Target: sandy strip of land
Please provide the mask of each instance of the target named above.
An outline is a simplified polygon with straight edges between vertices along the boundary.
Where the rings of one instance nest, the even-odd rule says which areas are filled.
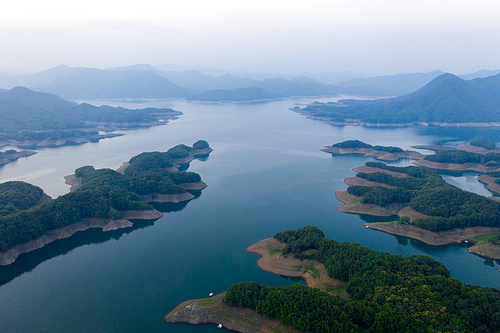
[[[352,170],[358,173],[362,172],[365,173],[374,173],[379,172],[388,174],[397,177],[410,177],[410,176],[404,173],[392,171],[384,169],[374,167],[364,166],[357,166],[359,167],[354,167]]]
[[[489,243],[479,242],[479,243],[467,249],[469,252],[480,256],[497,260],[500,259],[500,246]]]
[[[357,185],[362,186],[381,186],[387,188],[395,188],[395,186],[389,185],[387,184],[370,181],[363,178],[357,177],[347,177],[343,180],[346,185],[353,186]]]
[[[492,152],[499,152],[500,150],[500,149],[497,148],[493,149],[490,150],[482,147],[475,146],[468,144],[464,144],[466,145],[459,145],[458,147],[462,150],[469,152],[477,153],[482,154],[486,154]]]
[[[461,229],[456,229],[445,231],[435,232],[415,227],[415,226],[393,222],[377,222],[373,223],[369,223],[365,224],[366,227],[372,229],[386,232],[392,234],[419,240],[429,245],[438,246],[461,243],[467,240],[469,242],[473,242],[473,238],[479,236],[497,234],[500,232],[500,228],[484,227],[472,227]]]
[[[391,153],[382,151],[378,151],[374,149],[370,148],[341,148],[329,146],[325,146],[325,148],[319,150],[321,151],[329,153],[333,155],[358,154],[368,157],[374,157],[379,160],[390,161],[395,161],[402,158],[419,159],[423,158],[425,156],[415,151],[395,153]]]
[[[486,184],[487,189],[491,191],[496,193],[500,193],[500,184],[496,183],[495,180],[498,179],[487,175],[482,175],[477,177],[477,180],[482,183]]]
[[[322,290],[332,292],[341,291],[339,296],[346,298],[348,297],[342,289],[336,287],[347,286],[346,282],[329,277],[322,263],[309,259],[301,260],[288,256],[281,255],[280,250],[286,245],[273,238],[269,238],[260,241],[248,247],[247,251],[258,254],[262,256],[257,263],[260,268],[266,271],[276,274],[292,277],[299,277],[305,280],[308,286],[318,288]]]
[[[339,190],[335,192],[337,199],[345,204],[340,206],[336,210],[343,213],[359,214],[375,216],[386,217],[398,215],[399,210],[405,206],[405,204],[394,203],[384,207],[377,206],[373,204],[364,204],[360,202],[362,198],[350,194],[346,191],[342,190]]]
[[[123,211],[122,214],[126,217],[118,220],[98,218],[86,218],[76,223],[60,228],[48,231],[40,237],[26,243],[19,244],[5,252],[0,252],[0,266],[8,265],[14,262],[20,254],[31,252],[57,240],[68,238],[75,234],[76,232],[83,231],[93,228],[101,228],[103,232],[132,227],[133,223],[126,218],[141,220],[154,220],[163,216],[163,214],[156,210],[145,210],[143,211]]]
[[[216,324],[221,323],[225,328],[245,333],[266,332],[272,333],[283,332],[288,332],[292,333],[299,332],[291,327],[283,325],[277,320],[265,318],[253,310],[237,307],[229,307],[222,302],[226,293],[222,293],[209,298],[190,300],[182,303],[164,317],[165,321],[171,323],[185,322],[196,325],[209,323]],[[269,238],[260,241],[248,247],[247,251],[263,256],[258,261],[258,266],[262,269],[273,273],[291,277],[299,277],[304,279],[308,286],[321,289],[348,299],[345,288],[348,283],[328,277],[324,265],[313,260],[301,260],[281,255],[280,250],[286,245],[273,238]]]
[[[208,298],[190,300],[182,303],[175,308],[164,317],[164,320],[169,323],[177,323],[181,322],[195,325],[202,324],[212,324],[216,325],[221,324],[227,329],[244,333],[254,333],[258,332],[275,333],[301,333],[291,327],[283,325],[277,319],[268,319],[254,311],[249,309],[238,307],[232,307],[225,305],[222,301],[226,293],[221,293]]]
[[[209,148],[201,149],[194,149],[189,152],[189,156],[184,158],[173,159],[174,163],[181,164],[188,164],[192,161],[197,157],[206,156],[204,155],[209,155],[213,150],[212,148],[208,147]]]
[[[475,163],[466,163],[462,164],[448,163],[442,163],[434,162],[422,159],[412,162],[412,163],[419,166],[427,167],[433,169],[443,170],[456,171],[474,171],[483,173],[492,171],[498,168],[496,167],[488,167],[481,164]]]
[[[79,188],[81,185],[82,179],[84,179],[80,177],[76,177],[75,174],[71,174],[73,175],[64,176],[65,182],[65,184],[70,185],[70,192],[72,192]]]

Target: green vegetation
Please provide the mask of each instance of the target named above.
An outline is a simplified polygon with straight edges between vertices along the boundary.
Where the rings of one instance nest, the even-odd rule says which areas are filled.
[[[180,184],[200,181],[201,177],[196,173],[181,171],[168,171],[163,168],[173,165],[168,153],[153,152],[139,154],[131,159],[124,175],[110,169],[95,169],[91,166],[81,167],[75,170],[75,176],[81,178],[81,185],[77,190],[40,205],[36,205],[44,192],[39,188],[22,182],[10,182],[0,185],[0,202],[4,203],[0,207],[0,251],[4,252],[18,244],[24,243],[37,238],[49,231],[75,223],[85,218],[105,218],[118,219],[122,216],[120,211],[133,210],[145,210],[153,208],[142,200],[141,195],[154,193],[165,194],[175,194],[187,192]]]
[[[359,140],[348,140],[343,142],[337,143],[332,145],[332,147],[341,148],[364,148],[373,149],[377,151],[382,151],[391,153],[395,153],[404,152],[404,150],[398,147],[390,146],[378,146],[380,145],[373,146],[369,144],[363,142]]]
[[[67,101],[51,94],[35,92],[23,87],[17,87],[8,91],[0,92],[0,140],[14,140],[18,141],[35,140],[39,141],[46,140],[57,140],[70,137],[75,138],[86,137],[98,134],[93,124],[117,124],[128,127],[146,123],[156,122],[161,119],[171,119],[181,113],[168,109],[159,109],[149,108],[134,110],[118,107],[102,106],[98,107],[85,103],[79,104]],[[85,130],[81,129],[92,129],[92,131]]]
[[[37,205],[42,198],[43,194],[43,190],[36,186],[19,181],[11,181],[0,184],[0,216],[10,215],[19,211],[28,209]]]
[[[199,140],[193,144],[192,149],[202,150],[203,149],[209,148],[209,145],[207,141],[203,140]]]
[[[467,81],[450,74],[443,74],[430,82],[422,88],[408,95],[389,99],[369,100],[342,100],[337,103],[312,103],[300,111],[312,116],[344,123],[352,123],[411,124],[420,122],[433,123],[495,122],[500,121],[500,97],[498,93],[500,86],[500,75]]]
[[[414,226],[433,231],[441,231],[476,226],[500,227],[500,203],[474,193],[462,190],[445,182],[436,171],[426,168],[413,166],[403,167],[388,166],[378,162],[366,162],[367,166],[403,173],[411,177],[397,177],[383,172],[369,173],[358,173],[356,176],[370,181],[391,185],[397,188],[387,188],[379,186],[374,187],[368,186],[352,186],[347,189],[350,194],[362,197],[362,203],[384,206],[394,202],[407,204],[416,211],[431,216],[427,218],[419,218],[411,222]]]
[[[487,140],[481,139],[477,139],[470,142],[470,145],[484,148],[490,150],[495,149],[496,147],[495,143],[492,142]]]
[[[302,252],[308,247],[297,247],[291,252],[301,259],[314,259],[324,264],[329,276],[349,282],[346,290],[351,299],[347,301],[314,288],[298,285],[286,287],[267,287],[254,282],[245,282],[231,286],[226,293],[225,301],[227,305],[250,308],[270,318],[276,318],[282,323],[307,332],[463,332],[496,332],[500,330],[500,292],[496,289],[469,285],[452,278],[445,266],[429,257],[420,255],[405,257],[371,250],[356,243],[339,242],[331,239],[318,239],[322,232],[316,227],[308,226],[301,229],[281,232],[274,237],[281,241],[292,240],[297,243],[307,243],[313,238],[317,240],[312,248],[318,249],[306,255]]]

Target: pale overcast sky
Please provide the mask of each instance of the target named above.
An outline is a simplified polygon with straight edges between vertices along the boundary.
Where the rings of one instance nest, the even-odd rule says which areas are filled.
[[[341,0],[275,1],[271,0],[233,1],[216,0],[206,1],[193,0],[171,1],[88,0],[79,2],[64,0],[15,0],[0,4],[0,69],[15,72],[23,71],[33,72],[47,69],[63,64],[74,67],[93,67],[100,68],[124,66],[140,63],[212,67],[238,71],[297,73],[303,71],[318,72],[355,71],[373,75],[435,70],[439,69],[460,74],[486,69],[500,69],[500,0]]]

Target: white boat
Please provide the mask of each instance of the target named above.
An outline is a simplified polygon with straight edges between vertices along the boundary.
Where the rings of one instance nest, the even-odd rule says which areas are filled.
[[[217,327],[218,327],[220,330],[223,326],[220,322]]]
[[[214,294],[213,293],[209,293],[209,297],[212,297]]]

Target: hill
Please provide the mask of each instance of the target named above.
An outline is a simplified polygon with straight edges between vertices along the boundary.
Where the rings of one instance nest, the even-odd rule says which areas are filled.
[[[67,99],[88,99],[145,98],[176,98],[183,97],[189,94],[191,90],[177,86],[165,78],[151,71],[136,70],[118,71],[110,71],[86,68],[67,76],[62,77],[44,84],[40,84],[33,86],[34,90],[53,93]]]
[[[16,87],[8,91],[0,92],[0,141],[7,142],[12,145],[25,147],[37,145],[43,141],[48,140],[53,142],[45,142],[49,145],[60,145],[71,140],[72,144],[93,141],[97,141],[101,138],[115,136],[114,134],[99,134],[96,126],[113,126],[110,131],[117,127],[125,128],[166,124],[169,119],[174,119],[182,113],[169,109],[158,109],[150,108],[134,110],[105,106],[97,107],[86,103],[79,104],[65,100],[53,94],[36,92],[24,87]]]
[[[186,100],[191,101],[221,102],[240,102],[251,101],[266,100],[275,99],[281,97],[281,96],[271,93],[259,88],[253,87],[249,87],[247,88],[239,88],[231,90],[222,90],[222,89],[207,91],[186,97]]]
[[[339,86],[347,88],[352,88],[354,87],[366,89],[371,88],[379,91],[379,95],[392,96],[400,96],[411,93],[421,88],[435,78],[445,73],[437,70],[427,73],[409,73],[393,75],[380,76],[365,78],[355,78],[338,84]]]
[[[422,88],[410,94],[395,98],[366,101],[354,100],[342,100],[337,103],[314,103],[303,109],[293,109],[299,112],[305,113],[313,117],[320,117],[325,120],[332,121],[337,124],[372,125],[400,125],[432,124],[487,123],[500,121],[500,75],[466,81],[452,74],[443,74],[432,81]]]

